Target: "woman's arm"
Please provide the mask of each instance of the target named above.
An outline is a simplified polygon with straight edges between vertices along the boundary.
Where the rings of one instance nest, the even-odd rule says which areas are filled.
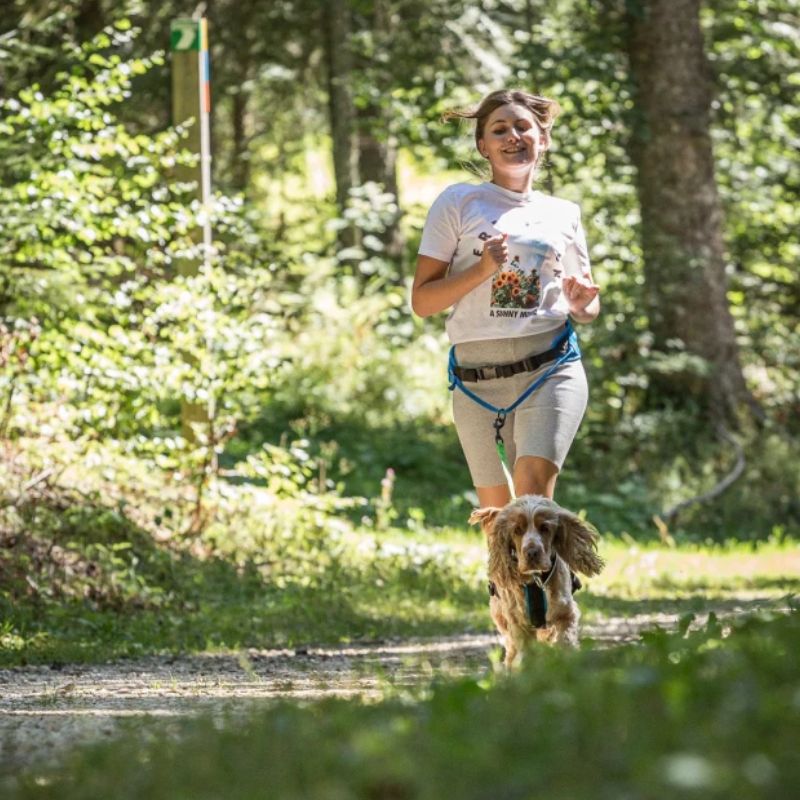
[[[598,315],[600,310],[599,289],[592,278],[587,243],[581,219],[580,209],[578,209],[574,223],[574,234],[564,254],[563,258],[566,276],[561,284],[571,318],[580,323],[592,322]]]
[[[464,296],[492,276],[499,266],[507,260],[508,252],[505,235],[500,235],[486,241],[480,261],[467,269],[455,274],[447,275],[448,263],[429,256],[419,255],[411,295],[412,310],[420,317],[427,317],[451,307]]]

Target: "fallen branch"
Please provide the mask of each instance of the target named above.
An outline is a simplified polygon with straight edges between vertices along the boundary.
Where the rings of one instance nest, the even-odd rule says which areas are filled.
[[[25,483],[22,488],[20,494],[20,499],[28,492],[40,483],[46,480],[54,473],[55,469],[54,467],[48,467]]]
[[[706,492],[681,502],[659,515],[654,515],[653,519],[658,529],[662,540],[669,535],[668,527],[674,523],[680,513],[690,506],[709,502],[727,490],[742,474],[746,466],[746,462],[743,449],[739,443],[721,423],[717,428],[717,436],[732,446],[736,455],[736,461],[732,469],[716,485]]]
[[[45,482],[51,477],[55,470],[53,467],[48,467],[27,481],[20,489],[16,496],[10,494],[0,497],[0,508],[19,507],[23,502],[30,491],[41,483]]]

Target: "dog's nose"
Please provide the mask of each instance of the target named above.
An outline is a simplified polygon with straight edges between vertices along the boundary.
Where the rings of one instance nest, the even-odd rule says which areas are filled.
[[[525,548],[525,557],[529,564],[537,564],[544,561],[544,549],[542,545],[533,544]]]

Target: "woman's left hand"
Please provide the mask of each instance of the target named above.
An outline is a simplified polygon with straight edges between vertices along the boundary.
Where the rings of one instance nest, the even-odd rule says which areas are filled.
[[[569,313],[574,314],[578,314],[586,309],[589,305],[599,294],[599,287],[589,278],[578,277],[570,276],[563,279],[562,284],[562,290],[567,301]]]

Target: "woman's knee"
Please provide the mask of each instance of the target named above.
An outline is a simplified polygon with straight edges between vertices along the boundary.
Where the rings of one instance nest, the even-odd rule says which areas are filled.
[[[517,459],[514,468],[514,477],[515,491],[517,495],[530,494],[538,494],[553,499],[555,487],[559,473],[558,465],[547,459],[536,456],[522,456]]]

